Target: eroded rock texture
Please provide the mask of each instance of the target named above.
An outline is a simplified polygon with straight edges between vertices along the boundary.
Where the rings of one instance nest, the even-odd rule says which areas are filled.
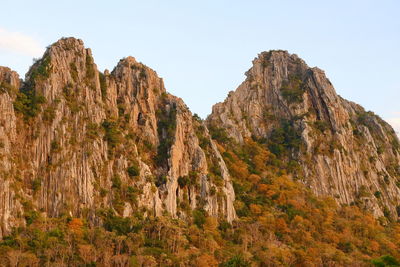
[[[23,224],[38,211],[49,217],[64,215],[87,218],[90,224],[101,224],[100,210],[109,210],[121,216],[129,216],[136,211],[159,216],[165,211],[175,217],[185,218],[193,209],[202,208],[211,214],[232,221],[235,217],[233,202],[235,197],[228,172],[220,155],[201,120],[194,118],[182,100],[167,93],[161,80],[154,71],[130,57],[121,60],[112,72],[99,73],[92,57],[90,49],[86,49],[82,41],[72,38],[63,38],[49,47],[42,58],[33,65],[27,74],[24,82],[20,81],[17,74],[7,68],[0,68],[0,151],[2,159],[0,163],[0,236],[10,233],[11,227]]]
[[[286,153],[286,160],[300,163],[294,175],[301,179],[318,195],[327,195],[335,197],[339,203],[360,205],[373,211],[376,216],[388,215],[398,217],[400,190],[399,192],[400,168],[399,141],[392,128],[385,122],[371,112],[367,112],[360,106],[337,95],[332,85],[321,69],[308,67],[302,59],[285,51],[262,52],[253,62],[253,67],[246,73],[247,79],[221,103],[216,104],[207,120],[209,127],[222,128],[235,142],[242,143],[245,138],[253,138],[269,145],[270,150],[277,155]]]
[[[0,66],[0,237],[9,234],[13,227],[27,224],[39,212],[48,217],[69,216],[87,218],[89,225],[102,225],[102,214],[108,213],[126,217],[138,213],[148,216],[157,216],[167,213],[174,217],[187,218],[194,209],[203,209],[211,215],[231,221],[236,218],[234,207],[235,196],[228,169],[207,129],[222,129],[237,145],[250,138],[267,145],[270,151],[289,166],[294,178],[299,179],[319,195],[333,196],[339,203],[360,205],[374,212],[376,216],[398,216],[399,207],[400,163],[399,142],[392,128],[377,116],[361,107],[338,96],[322,70],[308,67],[301,59],[284,51],[273,51],[260,54],[247,74],[247,79],[221,103],[216,104],[206,123],[191,113],[182,100],[167,93],[162,80],[154,71],[130,57],[122,59],[112,71],[99,72],[89,49],[85,48],[82,41],[74,38],[63,38],[49,47],[42,58],[33,65],[23,81],[10,69]]]

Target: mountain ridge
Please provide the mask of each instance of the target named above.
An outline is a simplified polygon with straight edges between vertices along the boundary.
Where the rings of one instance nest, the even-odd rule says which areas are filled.
[[[179,190],[177,179],[188,174],[192,171],[197,173],[192,178],[199,179],[200,189],[192,189],[191,207],[195,208],[197,190],[203,190],[201,194],[206,200],[205,209],[217,216],[218,204],[214,197],[208,195],[212,184],[204,175],[208,172],[205,154],[198,144],[198,137],[194,132],[191,114],[181,100],[166,93],[163,83],[154,71],[137,62],[131,57],[122,59],[111,73],[101,74],[94,63],[90,49],[85,48],[82,41],[72,38],[65,38],[50,46],[42,58],[36,62],[27,74],[20,93],[15,96],[14,106],[18,117],[23,118],[21,131],[31,135],[35,127],[29,123],[34,122],[41,127],[38,139],[30,140],[25,137],[19,138],[33,143],[33,155],[32,170],[27,170],[26,179],[34,180],[33,176],[41,176],[42,168],[58,160],[60,165],[72,163],[76,166],[67,168],[55,166],[58,176],[64,177],[65,192],[73,188],[74,202],[84,206],[94,206],[96,193],[93,185],[100,170],[99,162],[112,160],[113,150],[121,146],[123,129],[116,129],[125,124],[127,135],[135,135],[153,151],[159,146],[167,155],[159,155],[164,159],[156,159],[163,167],[152,165],[154,175],[147,164],[153,164],[152,159],[145,163],[141,161],[122,159],[122,166],[108,166],[106,172],[113,173],[112,168],[117,168],[127,183],[132,183],[124,169],[128,168],[128,162],[138,166],[138,175],[142,180],[145,192],[138,196],[142,205],[146,205],[157,214],[161,214],[162,210],[167,209],[174,217],[177,211],[176,196]],[[59,201],[53,201],[59,197],[53,195],[51,200],[39,199],[39,205],[46,209],[56,217],[60,212]],[[156,181],[163,192],[152,192],[152,182],[146,182],[146,176],[157,175]],[[54,183],[55,175],[44,170],[41,185]],[[87,149],[93,150],[93,155],[85,155],[74,147],[77,141]],[[226,194],[234,195],[229,184],[229,175],[223,171],[222,176],[227,182]],[[77,178],[78,188],[70,187],[67,175]],[[112,174],[108,174],[104,185],[112,190]],[[221,208],[231,207],[227,219],[232,220],[235,216],[230,203]],[[74,205],[73,209],[65,212],[79,215],[79,205]],[[132,212],[131,204],[125,202],[124,214]],[[70,152],[77,158],[64,163],[62,157],[71,158]],[[218,158],[218,151],[210,148],[210,155]],[[104,138],[98,140],[99,130],[105,130]],[[68,127],[74,130],[78,140],[67,131]],[[57,189],[46,193],[60,194]],[[82,159],[84,168],[76,174],[80,168]],[[132,143],[133,154],[136,149],[136,145]],[[62,147],[71,146],[70,151]],[[173,129],[169,129],[170,124],[174,124]],[[164,205],[161,198],[166,197]],[[202,135],[207,136],[203,129]],[[61,199],[65,198],[61,192]],[[181,162],[184,156],[186,161]],[[80,181],[82,175],[85,179]]]
[[[248,266],[251,261],[255,264],[315,266],[334,264],[349,264],[356,259],[361,266],[374,257],[391,254],[396,256],[397,219],[399,215],[400,153],[399,141],[390,125],[358,105],[339,97],[321,69],[308,67],[303,60],[282,50],[260,53],[246,73],[247,79],[222,102],[215,104],[212,112],[204,121],[192,113],[181,99],[168,93],[162,80],[155,71],[131,57],[122,58],[112,71],[99,72],[90,51],[78,38],[63,38],[48,47],[42,58],[36,61],[21,81],[17,73],[5,67],[0,67],[0,235],[4,240],[0,245],[0,259],[12,264],[13,256],[43,264],[74,265],[100,262],[102,266],[154,266],[158,264],[192,266],[194,256],[196,266],[215,266],[232,261]],[[47,240],[53,240],[68,256],[46,256],[47,243],[36,236],[38,232]],[[99,241],[106,237],[110,239],[109,248],[120,247],[111,251]],[[72,250],[66,250],[65,244],[71,244]],[[354,240],[348,236],[346,231],[354,235]],[[352,229],[352,223],[362,229]]]
[[[300,162],[302,169],[307,171],[303,175],[316,194],[338,195],[339,202],[349,204],[357,199],[353,196],[359,191],[358,187],[365,186],[370,188],[373,184],[373,189],[367,190],[371,195],[379,191],[385,192],[389,195],[385,204],[378,203],[377,199],[370,197],[365,205],[374,205],[373,212],[378,216],[382,216],[385,205],[389,206],[392,213],[397,217],[398,198],[400,192],[396,183],[398,182],[399,142],[391,126],[372,113],[368,113],[360,106],[337,95],[331,83],[326,77],[324,72],[318,68],[309,68],[304,61],[286,51],[272,51],[262,53],[253,62],[253,66],[247,73],[247,79],[238,88],[235,92],[229,94],[226,100],[213,106],[213,111],[207,119],[209,126],[217,125],[226,129],[229,136],[241,143],[245,137],[270,138],[277,134],[275,130],[282,126],[282,119],[286,120],[296,136],[291,138],[297,143],[295,152],[291,147],[289,153],[300,153],[296,155],[288,155],[293,159]],[[354,156],[361,149],[359,142],[363,143],[363,149],[367,149],[367,144],[371,143],[368,155],[376,159],[372,160],[364,158],[362,163],[358,160],[364,153]],[[378,176],[385,176],[384,186],[377,186],[380,182],[373,181],[383,179]],[[270,148],[281,149],[278,139],[278,144],[270,144]],[[396,169],[393,173],[389,173],[393,161]],[[319,164],[316,169],[311,166],[315,163]],[[353,153],[353,160],[347,157]],[[334,183],[341,180],[343,185]],[[319,181],[325,176],[325,182]],[[308,162],[302,158],[309,157]],[[332,177],[330,182],[326,177]],[[352,188],[347,190],[348,184]],[[280,155],[280,150],[275,152]],[[331,172],[336,169],[337,173]],[[369,184],[364,182],[370,180]],[[393,205],[391,201],[397,203]]]

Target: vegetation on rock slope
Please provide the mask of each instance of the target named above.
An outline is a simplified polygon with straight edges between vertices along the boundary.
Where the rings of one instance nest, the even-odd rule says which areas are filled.
[[[289,161],[283,156],[277,156],[267,149],[272,144],[262,144],[248,138],[243,146],[235,144],[219,129],[211,132],[218,138],[218,147],[226,162],[233,177],[237,200],[235,204],[239,218],[231,224],[208,216],[204,211],[197,210],[193,212],[193,217],[186,220],[173,219],[168,216],[144,218],[140,210],[136,211],[134,216],[125,218],[115,215],[112,211],[103,210],[99,212],[104,221],[104,227],[93,227],[83,220],[66,216],[50,219],[37,214],[28,218],[29,222],[26,227],[15,229],[11,235],[4,238],[0,245],[0,262],[7,262],[11,265],[18,262],[19,266],[43,265],[47,264],[83,266],[234,266],[308,266],[357,265],[398,266],[400,242],[400,225],[383,217],[378,219],[356,206],[338,206],[332,198],[321,198],[314,195],[299,182],[294,181],[290,172]]]
[[[164,209],[163,216],[153,217],[154,211],[138,204],[144,188],[137,183],[142,172],[147,171],[138,160],[137,155],[151,167],[161,169],[146,177],[146,182],[152,182],[151,192],[156,192],[157,188],[166,185],[169,166],[170,152],[178,128],[177,120],[180,114],[174,102],[163,92],[156,115],[158,143],[147,142],[130,123],[132,119],[127,109],[130,102],[123,102],[123,97],[117,100],[116,113],[107,113],[98,123],[86,119],[80,141],[84,148],[84,156],[90,156],[94,146],[104,141],[108,148],[106,152],[108,160],[127,159],[121,167],[113,169],[108,176],[102,173],[106,168],[94,168],[95,178],[93,185],[98,193],[93,211],[85,207],[73,214],[67,207],[80,204],[66,201],[53,217],[46,208],[54,199],[39,208],[34,206],[35,198],[45,194],[44,188],[50,187],[42,176],[26,179],[33,194],[20,194],[27,182],[23,176],[17,175],[13,187],[17,188],[15,198],[23,203],[23,210],[16,212],[15,218],[22,218],[26,224],[15,228],[0,241],[0,265],[13,266],[220,266],[224,267],[243,266],[399,266],[400,226],[387,212],[383,217],[376,219],[355,202],[351,205],[339,206],[331,197],[316,197],[301,181],[302,172],[293,155],[304,150],[297,127],[296,118],[276,121],[276,126],[267,139],[248,138],[240,145],[234,142],[221,127],[209,127],[212,136],[227,165],[232,178],[236,195],[235,207],[238,218],[231,223],[211,216],[204,210],[204,199],[196,195],[197,205],[194,209],[189,200],[192,196],[193,188],[200,191],[200,174],[194,170],[176,179],[179,187],[173,194],[182,195],[177,201],[179,219],[172,218]],[[14,108],[28,121],[41,118],[48,124],[54,119],[55,107],[61,99],[48,103],[31,89],[45,80],[52,67],[46,58],[31,71],[31,83],[26,83],[15,99]],[[217,196],[216,201],[221,202],[227,196],[221,193],[226,182],[222,177],[221,161],[214,152],[205,124],[195,115],[193,125],[198,142],[206,157],[208,171],[207,178],[211,181],[210,196]],[[78,96],[84,91],[67,83],[60,96],[74,117],[86,110]],[[300,100],[304,92],[304,86],[298,77],[294,76],[279,89],[288,104],[295,106]],[[62,138],[55,138],[50,144],[49,170],[58,164],[55,156],[77,144],[75,133],[69,142],[61,142]],[[84,62],[85,83],[92,92],[96,89],[93,80],[96,76],[93,59],[87,56]],[[99,72],[99,95],[103,101],[108,97],[107,85],[110,79]],[[372,128],[368,114],[361,113],[356,123]],[[70,64],[71,77],[74,83],[80,80],[77,65]],[[328,127],[325,121],[319,120],[312,125],[322,134]],[[146,119],[141,113],[137,118],[138,127],[146,126]],[[146,72],[143,68],[137,76],[141,79],[146,79]],[[376,191],[375,198],[382,198],[383,193]],[[125,214],[127,203],[131,208],[131,213]],[[265,113],[266,117],[277,119],[273,114]],[[377,150],[383,151],[385,147],[381,143]],[[365,190],[360,190],[359,197],[365,195]],[[319,149],[315,153],[321,153],[327,150]]]

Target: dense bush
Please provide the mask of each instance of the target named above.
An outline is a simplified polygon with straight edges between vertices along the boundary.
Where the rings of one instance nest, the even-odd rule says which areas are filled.
[[[301,140],[301,136],[299,132],[291,121],[283,120],[281,123],[281,127],[273,130],[268,140],[268,146],[270,151],[276,155],[279,156],[287,155],[290,150],[298,151],[302,143]]]
[[[303,84],[302,80],[298,77],[294,76],[290,77],[289,76],[289,80],[283,83],[281,89],[281,93],[284,98],[290,103],[298,103],[302,101],[302,96],[304,93]]]
[[[111,180],[112,180],[112,188],[120,189],[122,184],[122,183],[121,179],[119,175],[114,175]]]
[[[14,104],[14,109],[18,112],[24,115],[24,118],[27,119],[34,117],[39,113],[40,109],[40,105],[46,102],[46,100],[43,96],[37,95],[36,91],[30,88],[24,87],[17,93],[16,101],[15,99]]]
[[[187,176],[180,176],[177,181],[178,181],[178,184],[180,188],[182,188],[189,184],[190,182],[189,177]]]
[[[211,126],[210,125],[209,129],[212,139],[216,140],[221,143],[224,144],[228,144],[226,143],[232,142],[232,140],[228,135],[226,132],[226,130],[222,128]]]
[[[134,227],[130,218],[125,218],[114,215],[114,213],[110,210],[103,212],[104,226],[104,228],[108,231],[116,232],[119,235],[126,235],[133,231]]]
[[[400,266],[400,262],[391,256],[389,255],[385,255],[371,261],[371,262],[374,266],[381,267],[393,267]]]
[[[35,220],[39,218],[39,214],[38,212],[33,210],[28,210],[30,211],[25,211],[24,216],[25,219],[27,224],[28,225],[32,224]]]
[[[104,138],[112,148],[116,147],[121,141],[122,137],[121,133],[118,127],[118,123],[115,121],[108,120],[104,120],[102,124],[102,128],[103,127],[105,131],[105,135]]]
[[[140,171],[138,165],[134,164],[136,165],[132,165],[127,168],[128,175],[131,177],[134,177],[139,175],[140,173]]]
[[[51,59],[49,55],[45,55],[43,58],[35,63],[30,71],[28,83],[33,86],[36,82],[44,80],[48,78],[52,69],[51,63]]]
[[[197,210],[193,210],[192,214],[193,216],[193,220],[194,224],[198,226],[200,228],[202,228],[206,221],[206,214],[204,210],[200,209],[195,209]]]
[[[17,96],[14,102],[14,109],[18,112],[23,114],[26,120],[36,116],[40,110],[40,105],[46,102],[45,98],[37,93],[36,85],[49,77],[51,69],[52,69],[50,56],[46,55],[42,59],[35,63],[28,74],[28,79],[23,85],[19,92],[17,92]]]
[[[250,262],[245,260],[241,255],[236,255],[227,261],[221,264],[220,263],[220,267],[246,267],[251,266],[251,264]]]

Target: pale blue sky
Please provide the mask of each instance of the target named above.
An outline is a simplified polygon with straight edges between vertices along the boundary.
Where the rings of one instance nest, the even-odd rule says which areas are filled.
[[[400,126],[400,29],[400,0],[324,1],[283,1],[233,1],[174,1],[82,1],[33,1],[3,0],[1,5],[2,13],[0,20],[0,65],[6,65],[24,75],[33,58],[38,56],[46,46],[64,36],[72,36],[83,39],[87,47],[91,48],[100,70],[112,69],[120,58],[130,55],[157,71],[164,80],[168,91],[183,98],[192,111],[204,117],[210,113],[212,104],[223,100],[229,91],[234,89],[243,81],[245,72],[259,52],[274,49],[283,49],[299,55],[311,66],[317,66],[325,71],[340,95],[358,103]]]

